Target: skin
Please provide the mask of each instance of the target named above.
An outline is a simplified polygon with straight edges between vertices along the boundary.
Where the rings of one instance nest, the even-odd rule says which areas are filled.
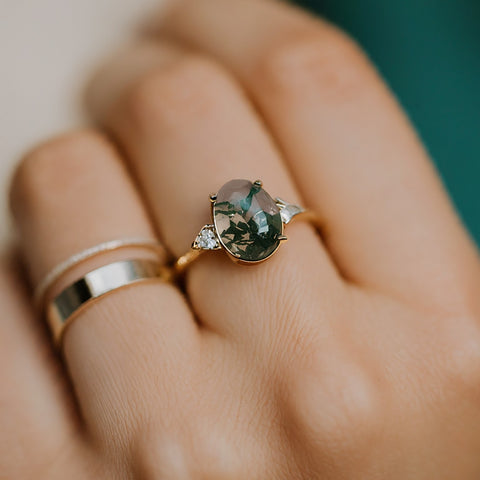
[[[289,240],[271,260],[254,267],[240,267],[221,254],[206,255],[188,269],[184,290],[161,282],[137,285],[111,294],[82,312],[66,332],[61,355],[56,355],[10,254],[2,260],[0,272],[0,385],[0,479],[8,479],[318,479],[479,479],[480,473],[480,264],[478,254],[460,223],[425,152],[401,110],[359,48],[340,31],[289,6],[266,0],[198,0],[178,3],[157,25],[159,34],[121,54],[98,74],[88,92],[89,109],[103,129],[72,132],[37,147],[24,158],[13,179],[11,201],[25,262],[33,285],[65,257],[112,238],[158,235],[167,253],[182,255],[202,226],[209,221],[208,196],[231,178],[263,179],[267,192],[311,207],[322,217],[322,237],[309,225],[301,222],[288,226]],[[78,268],[54,285],[51,296],[87,271],[111,260],[103,257]]]

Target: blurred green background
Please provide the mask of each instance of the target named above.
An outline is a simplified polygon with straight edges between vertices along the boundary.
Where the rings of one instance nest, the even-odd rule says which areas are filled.
[[[350,33],[365,48],[404,106],[428,148],[464,221],[480,246],[480,4],[480,0],[299,0],[298,3],[329,19]]]

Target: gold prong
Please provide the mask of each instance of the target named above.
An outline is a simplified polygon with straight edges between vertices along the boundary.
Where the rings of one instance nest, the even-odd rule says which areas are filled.
[[[257,179],[254,183],[254,185],[260,188],[264,187],[263,186],[263,182],[261,180]]]
[[[288,239],[289,238],[285,235],[280,235],[278,238],[278,240],[283,241],[287,241]]]
[[[210,201],[213,203],[215,202],[217,198],[217,194],[210,194],[209,197]]]

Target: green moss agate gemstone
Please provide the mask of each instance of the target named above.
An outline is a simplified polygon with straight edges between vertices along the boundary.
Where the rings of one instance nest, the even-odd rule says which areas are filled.
[[[265,190],[258,185],[246,180],[232,180],[224,185],[219,191],[213,209],[214,222],[219,239],[228,252],[240,260],[248,262],[257,262],[265,259],[269,256],[278,248],[283,230],[283,225],[279,209],[275,202]]]

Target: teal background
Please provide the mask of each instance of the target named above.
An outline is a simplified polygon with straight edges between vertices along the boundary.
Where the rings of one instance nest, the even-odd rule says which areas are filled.
[[[402,103],[427,146],[462,217],[480,246],[480,4],[479,0],[301,0],[298,3],[329,19],[350,33],[366,50]]]

